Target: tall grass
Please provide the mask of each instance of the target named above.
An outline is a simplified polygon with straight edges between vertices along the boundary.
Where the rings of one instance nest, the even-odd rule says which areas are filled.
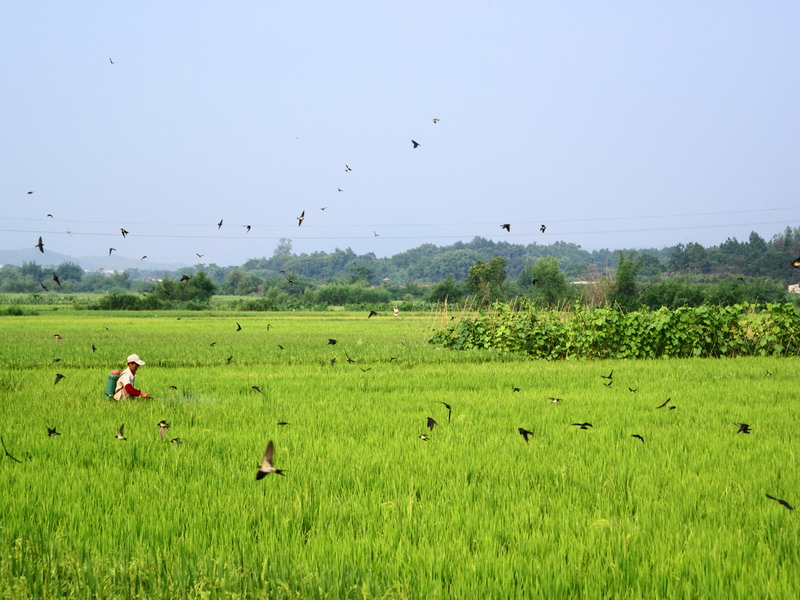
[[[23,461],[0,460],[4,491],[0,505],[0,597],[204,598],[215,597],[427,597],[431,598],[520,597],[656,598],[677,597],[792,597],[800,582],[796,514],[765,498],[765,492],[800,504],[795,433],[798,360],[757,358],[712,360],[539,362],[484,351],[452,352],[428,346],[430,316],[366,319],[366,314],[281,315],[58,315],[0,318],[0,432],[11,454]],[[136,382],[156,398],[147,402],[113,403],[101,398],[105,374],[135,351],[147,361]],[[269,439],[276,441],[275,464],[287,474],[255,481],[256,469]],[[156,425],[163,418],[172,424],[167,435],[183,439],[183,446],[160,441]],[[521,425],[535,432],[527,445],[516,430]],[[735,434],[737,422],[750,423],[752,435]],[[585,432],[569,424],[585,420],[595,425]],[[677,410],[656,410],[670,396]],[[432,432],[424,427],[428,415],[440,423]],[[123,422],[128,442],[113,437]],[[615,372],[611,389],[602,385],[611,369]],[[47,427],[57,426],[62,436],[47,437]],[[439,401],[453,406],[451,423]],[[53,386],[55,371],[67,377]]]

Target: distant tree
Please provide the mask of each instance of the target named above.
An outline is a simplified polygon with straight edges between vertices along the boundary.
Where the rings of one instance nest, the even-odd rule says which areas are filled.
[[[285,238],[280,238],[276,247],[273,253],[273,257],[291,256],[293,244],[291,239]]]
[[[25,261],[19,269],[19,272],[24,276],[29,276],[35,281],[41,280],[45,278],[46,272],[44,268],[35,262],[29,262]]]
[[[706,302],[706,286],[691,281],[686,275],[682,277],[676,277],[648,285],[640,294],[640,303],[652,309],[657,309],[663,307],[674,309],[684,306],[696,307]]]
[[[73,281],[78,282],[82,280],[84,272],[80,265],[74,262],[63,262],[56,267],[55,270],[61,281]]]
[[[126,290],[130,288],[131,284],[129,273],[127,270],[122,272],[116,272],[108,277],[109,283],[110,288],[118,289],[122,289]]]
[[[623,251],[619,251],[619,262],[617,269],[615,282],[609,298],[609,302],[627,311],[635,310],[640,305],[637,278],[638,272],[641,267],[642,263],[641,259],[634,260],[635,251],[630,253],[627,258]]]
[[[539,258],[536,262],[525,267],[519,277],[517,283],[522,292],[532,297],[535,302],[544,306],[553,307],[569,297],[570,293],[570,288],[564,275],[560,270],[558,260],[551,256]]]
[[[233,293],[240,296],[257,294],[263,292],[263,279],[252,273],[244,273],[233,290]]]
[[[464,299],[465,293],[464,286],[450,277],[447,278],[432,286],[428,295],[428,300],[432,302],[448,302],[457,303]]]
[[[185,281],[178,281],[166,278],[156,284],[150,294],[155,299],[167,301],[174,303],[187,302],[191,301],[197,304],[207,304],[214,293],[216,289],[215,285],[207,276],[203,270],[191,276]]]
[[[477,297],[481,303],[488,303],[494,300],[502,299],[502,285],[507,277],[505,258],[500,257],[494,257],[487,264],[482,261],[477,261],[475,265],[469,269],[466,284],[466,289]]]
[[[349,270],[349,283],[355,283],[362,282],[366,284],[371,284],[375,279],[375,273],[368,267],[360,265],[352,265]]]

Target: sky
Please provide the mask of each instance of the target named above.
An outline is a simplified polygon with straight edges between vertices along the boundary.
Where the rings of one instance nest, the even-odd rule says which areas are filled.
[[[569,242],[587,249],[663,247],[692,242],[713,245],[757,231],[766,239],[800,223],[800,4],[794,1],[544,2],[533,0],[279,1],[275,0],[83,2],[30,1],[0,4],[0,249],[30,248],[42,235],[46,250],[74,256],[116,254],[159,262],[241,264],[249,258],[271,256],[280,238],[291,238],[295,254],[344,249],[386,257],[426,243],[442,246],[480,236],[519,244]]]

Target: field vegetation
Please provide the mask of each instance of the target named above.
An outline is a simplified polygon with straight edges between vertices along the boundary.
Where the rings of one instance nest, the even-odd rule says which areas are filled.
[[[313,313],[71,311],[64,309],[0,317],[0,433],[9,456],[0,457],[0,598],[532,598],[793,598],[800,587],[800,528],[796,514],[765,494],[800,505],[800,466],[796,446],[798,359],[774,356],[709,359],[535,361],[521,353],[479,349],[456,352],[427,344],[434,331],[450,324],[451,313],[383,314],[367,319],[367,311]],[[150,400],[115,404],[102,396],[105,379],[133,351],[148,363],[137,374],[137,385],[154,396]],[[275,441],[274,466],[287,472],[255,479],[268,440]],[[163,418],[172,425],[163,441],[156,426]],[[527,443],[518,432],[519,426],[533,432]],[[738,423],[749,423],[752,433],[738,433]],[[126,442],[114,438],[123,423]]]

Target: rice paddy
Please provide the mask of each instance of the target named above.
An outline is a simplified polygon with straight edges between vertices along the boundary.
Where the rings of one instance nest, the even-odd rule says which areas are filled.
[[[194,314],[103,314],[56,311],[47,314],[0,318],[0,434],[10,455],[0,459],[0,598],[531,598],[792,598],[800,587],[798,515],[765,494],[799,505],[797,358],[766,358],[543,362],[485,351],[453,352],[425,343],[440,320],[429,315],[366,318],[366,313]],[[138,372],[136,384],[154,399],[115,404],[102,396],[106,375],[135,351],[148,363]],[[255,479],[268,441],[275,441],[274,466],[286,472]],[[157,424],[163,419],[171,425],[162,441]],[[749,423],[752,433],[738,433],[738,423]],[[127,441],[114,438],[122,423]],[[533,431],[526,443],[517,428]]]

